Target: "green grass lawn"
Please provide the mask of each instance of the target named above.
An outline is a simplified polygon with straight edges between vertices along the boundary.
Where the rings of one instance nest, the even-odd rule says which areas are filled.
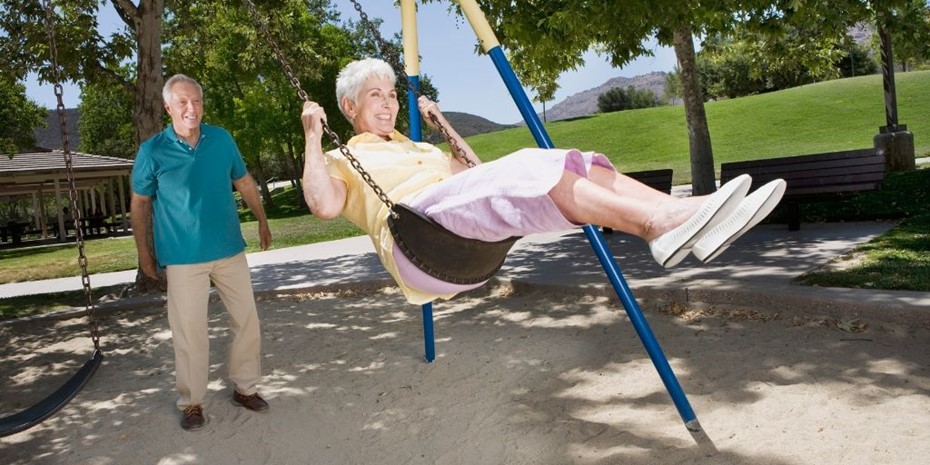
[[[847,268],[843,267],[830,267],[805,274],[795,279],[797,283],[805,285],[883,290],[901,290],[930,292],[930,213],[904,221],[887,233],[857,248],[853,260],[853,264]]]
[[[819,83],[767,94],[707,103],[706,109],[716,168],[727,162],[872,147],[874,137],[885,123],[884,94],[880,74]],[[555,146],[602,152],[623,171],[673,168],[675,184],[690,184],[690,164],[688,138],[683,107],[664,107],[604,114],[545,124],[546,129]],[[914,135],[917,156],[930,156],[930,70],[896,74],[896,82],[899,119]],[[526,128],[515,128],[471,137],[467,140],[484,161],[495,159],[523,147],[536,146]]]
[[[0,283],[21,282],[81,275],[79,273],[77,245],[71,244],[0,250],[0,259],[4,265],[0,270]],[[343,218],[326,221],[322,221],[308,213],[306,216],[268,219],[273,238],[272,248],[281,248],[333,240],[362,234],[360,230]],[[134,239],[130,236],[115,238],[85,240],[85,253],[90,274],[129,270],[137,268],[137,255]],[[256,220],[242,223],[243,235],[247,242],[246,253],[260,251]]]
[[[805,221],[824,221],[829,222],[871,220],[895,220],[900,222],[896,227],[867,243],[859,245],[851,255],[853,264],[842,268],[830,267],[808,273],[795,279],[797,283],[809,285],[885,290],[904,290],[930,292],[930,166],[913,172],[889,174],[881,191],[863,193],[842,201],[819,202],[801,206]]]
[[[273,237],[273,248],[282,248],[334,240],[362,234],[361,230],[341,217],[331,220],[323,221],[308,213],[301,214],[295,190],[289,188],[273,194],[277,207],[269,212],[269,223]],[[69,244],[0,250],[0,260],[4,264],[0,271],[0,283],[19,282],[75,276],[82,274],[78,264],[77,245]],[[86,240],[84,250],[90,274],[137,269],[137,255],[134,241],[131,236]],[[65,292],[0,299],[0,319],[4,319],[85,306],[83,292],[71,291]],[[242,226],[243,235],[247,243],[246,253],[259,251],[258,224],[245,209],[239,213],[243,219]],[[120,294],[125,286],[120,285],[93,289],[94,299],[111,294]]]
[[[717,168],[725,162],[869,147],[885,117],[881,77],[877,75],[830,81],[763,95],[707,103],[707,112]],[[890,175],[883,190],[864,194],[839,202],[821,202],[802,207],[803,221],[902,220],[901,225],[862,248],[866,257],[861,268],[810,274],[801,281],[808,284],[887,289],[929,290],[930,231],[930,170],[926,169],[911,173]],[[687,134],[682,107],[661,107],[599,115],[545,125],[556,146],[600,151],[608,155],[623,172],[672,167],[676,184],[691,182]],[[294,189],[275,192],[275,208],[268,210],[275,248],[327,241],[361,234],[360,230],[343,219],[320,221],[298,204]],[[0,250],[0,283],[80,275],[74,244]],[[917,156],[930,156],[930,71],[896,74],[900,120],[914,134]],[[136,269],[136,249],[131,237],[88,240],[85,249],[90,274]],[[470,143],[486,162],[535,143],[524,127],[470,137]],[[62,302],[81,305],[80,294],[0,299],[0,319],[46,310]],[[257,224],[246,210],[240,213],[249,253],[258,250]]]

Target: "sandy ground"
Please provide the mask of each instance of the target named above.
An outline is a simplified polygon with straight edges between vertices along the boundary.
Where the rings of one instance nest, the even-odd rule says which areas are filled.
[[[90,383],[63,411],[33,429],[0,439],[0,462],[7,464],[767,464],[925,464],[930,456],[930,329],[811,318],[790,320],[737,308],[687,308],[644,304],[647,316],[712,444],[699,444],[685,428],[631,324],[615,299],[561,292],[519,291],[501,285],[436,305],[437,361],[424,363],[419,307],[407,305],[393,288],[359,295],[319,295],[261,300],[265,380],[260,389],[272,406],[267,414],[252,413],[232,404],[225,372],[226,319],[221,304],[211,306],[212,383],[205,409],[210,423],[200,432],[182,431],[174,404],[172,348],[163,307],[101,314],[105,362]],[[0,327],[0,373],[3,383],[0,412],[17,412],[53,390],[85,361],[91,345],[84,320],[24,323]]]

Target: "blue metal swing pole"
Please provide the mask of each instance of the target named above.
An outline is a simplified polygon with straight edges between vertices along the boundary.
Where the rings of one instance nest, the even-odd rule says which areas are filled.
[[[602,235],[594,225],[585,225],[583,229],[635,328],[688,430],[693,433],[702,431],[697,418],[665,356],[623,276],[619,267],[607,247]],[[555,148],[511,67],[482,11],[475,0],[460,0],[461,7],[486,52],[491,58],[539,147],[544,148]]]
[[[408,81],[413,88],[418,90],[420,82],[419,77],[419,65],[416,20],[416,5],[414,0],[402,0],[401,5],[402,35],[404,54],[405,71]],[[432,303],[422,304],[422,316],[425,356],[425,361],[429,363],[435,360],[435,346]],[[416,92],[407,91],[408,100],[409,134],[410,139],[417,142],[422,141],[422,130],[420,114],[418,109]]]

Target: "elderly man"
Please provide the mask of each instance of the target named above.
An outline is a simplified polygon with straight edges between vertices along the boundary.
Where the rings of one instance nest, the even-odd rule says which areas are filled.
[[[260,245],[263,251],[271,245],[271,234],[256,186],[231,135],[224,129],[203,123],[203,93],[198,81],[179,74],[168,79],[163,88],[165,106],[172,123],[161,132],[141,144],[132,173],[132,223],[141,271],[157,280],[163,267],[168,284],[168,318],[174,345],[179,409],[183,412],[181,426],[186,430],[201,429],[206,422],[203,410],[209,375],[208,303],[211,280],[228,311],[232,339],[229,349],[228,375],[234,386],[232,398],[235,403],[253,411],[266,411],[269,405],[258,395],[256,387],[261,375],[261,344],[259,323],[236,205],[231,186],[235,187],[259,222]],[[155,251],[150,249],[147,239],[151,224]]]

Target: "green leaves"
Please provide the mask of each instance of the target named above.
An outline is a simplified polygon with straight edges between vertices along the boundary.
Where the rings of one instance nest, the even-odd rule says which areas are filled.
[[[109,84],[100,83],[82,85],[81,100],[79,107],[81,117],[78,128],[81,136],[79,150],[88,153],[131,159],[135,155],[136,149],[134,128],[132,122],[132,109],[133,101],[132,96],[120,87]]]
[[[624,89],[617,87],[611,89],[598,97],[598,108],[601,113],[606,113],[634,109],[655,107],[659,105],[659,99],[650,89],[637,89],[631,85]]]
[[[4,76],[0,76],[0,153],[11,158],[17,153],[34,148],[35,142],[32,130],[39,125],[43,125],[48,111],[27,98],[25,94],[25,86],[15,82]]]

